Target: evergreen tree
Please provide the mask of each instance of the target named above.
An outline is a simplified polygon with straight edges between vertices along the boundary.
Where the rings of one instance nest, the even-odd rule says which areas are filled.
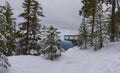
[[[94,40],[94,50],[97,51],[97,50],[102,48],[103,46],[103,44],[107,38],[106,36],[108,36],[107,32],[107,28],[108,24],[107,26],[108,22],[107,23],[108,19],[106,19],[106,13],[105,15],[106,11],[107,10],[103,10],[103,6],[101,1],[98,5],[97,11],[98,10],[95,16],[96,16],[95,25],[95,29],[96,29],[94,33],[95,33]]]
[[[119,10],[120,10],[119,1],[120,0],[103,0],[103,2],[107,4],[111,4],[112,6],[111,10],[112,10],[111,18],[110,23],[110,27],[109,25],[110,29],[110,41],[113,42],[115,41],[115,38],[117,34],[116,29],[117,29],[116,26],[117,28],[116,23],[116,19],[115,21],[116,17],[115,15],[117,14],[115,14],[116,12],[114,11]],[[119,9],[116,9],[117,8]]]
[[[103,47],[103,42],[105,38],[107,32],[106,31],[106,18],[104,17],[105,13],[103,10],[102,5],[102,1],[100,0],[90,1],[92,0],[85,0],[81,2],[84,4],[80,12],[80,16],[81,15],[83,16],[83,20],[81,25],[80,30],[83,30],[81,31],[80,32],[82,36],[79,37],[80,40],[83,41],[82,43],[83,44],[85,48],[90,45],[91,46],[95,47],[94,48],[94,50],[95,50],[99,49]],[[84,20],[86,19],[87,21]],[[90,44],[88,43],[91,42]],[[84,45],[83,43],[84,42]]]
[[[32,7],[33,5],[31,16],[31,23],[29,29],[30,35],[29,33],[30,37],[29,37],[31,41],[28,43],[30,43],[30,47],[32,50],[36,50],[38,55],[39,51],[40,48],[38,44],[38,41],[42,39],[40,38],[41,36],[41,24],[39,23],[40,19],[39,20],[38,16],[43,17],[44,17],[42,10],[43,10],[39,3],[35,0],[33,0]]]
[[[95,30],[96,28],[95,33],[94,46],[94,50],[97,51],[97,50],[102,48],[104,45],[102,44],[106,41],[104,40],[108,38],[105,36],[109,34],[105,34],[107,33],[107,30],[106,25],[107,27],[106,23],[105,19],[106,20],[104,16],[104,13],[102,9],[102,4],[101,7],[99,11],[96,15],[96,21]]]
[[[81,48],[82,49],[87,49],[88,44],[89,40],[88,42],[88,36],[89,32],[88,34],[88,29],[87,25],[86,20],[84,17],[83,19],[79,29],[79,45]]]
[[[90,34],[91,38],[91,40],[90,38],[91,42],[91,46],[93,46],[94,33],[95,19],[96,19],[95,16],[97,12],[97,10],[98,6],[97,8],[98,4],[101,0],[83,0],[81,1],[83,4],[83,6],[81,10],[80,11],[80,15],[83,15],[83,17],[88,18],[90,17],[91,21],[91,36]],[[92,17],[92,18],[91,19],[91,17]]]
[[[58,37],[58,34],[61,32],[57,32],[57,29],[56,29],[51,26],[48,30],[46,35],[47,35],[45,39],[45,44],[43,45],[45,45],[43,49],[42,47],[42,54],[44,54],[44,57],[51,60],[55,60],[57,57],[61,56],[61,52],[62,50],[60,45],[60,41]]]
[[[28,50],[29,44],[29,28],[31,21],[30,22],[31,18],[31,10],[32,6],[31,8],[32,4],[32,0],[24,0],[23,6],[22,7],[24,8],[24,12],[19,15],[19,16],[24,18],[25,20],[25,21],[19,24],[19,30],[20,28],[19,34],[22,36],[18,37],[21,39],[19,42],[21,46],[22,54],[27,54],[27,52],[29,49]]]
[[[116,40],[117,42],[120,38],[120,29],[119,31],[120,27],[120,14],[119,9],[115,14],[115,18],[116,16],[115,21],[116,24],[115,27],[116,25],[115,30],[116,34],[115,37],[116,35]]]
[[[7,57],[2,53],[0,51],[0,70],[4,68],[8,69],[7,68],[11,66],[9,62]],[[3,68],[1,68],[2,66]]]
[[[8,34],[9,32],[9,35],[4,36],[6,37],[8,41],[7,42],[8,54],[6,55],[12,55],[12,52],[15,51],[15,36],[14,38],[15,33],[15,29],[14,25],[15,27],[14,20],[16,18],[12,18],[13,13],[12,12],[13,9],[11,8],[10,4],[6,1],[4,8],[4,10],[3,14],[5,15],[6,19],[6,20],[8,24],[6,27],[7,31]]]
[[[0,27],[1,31],[0,29],[1,39],[4,35],[5,38],[6,34],[9,34],[5,31],[7,30],[6,27],[8,24],[7,24],[5,16],[3,14],[3,6],[0,6]],[[7,52],[6,45],[5,45],[3,40],[0,41],[4,43],[2,44],[3,43],[0,44],[3,48],[2,47],[0,51],[4,54],[8,53]],[[4,39],[4,38],[3,37],[3,39]]]
[[[119,2],[120,1],[116,0],[117,4],[116,2],[117,7],[116,5],[117,11],[115,13],[115,39],[117,42],[120,38],[120,29],[119,31],[120,27],[120,7]]]
[[[20,42],[22,47],[21,48],[23,52],[23,54],[30,54],[30,50],[33,49],[38,50],[37,45],[37,41],[40,40],[40,30],[41,24],[39,23],[40,19],[39,21],[38,16],[44,17],[42,16],[44,16],[42,12],[42,8],[39,3],[35,0],[24,0],[23,6],[24,10],[24,12],[20,14],[20,17],[22,17],[26,20],[18,25],[20,26],[19,30],[20,28],[19,34],[21,34],[21,37],[18,38],[21,38]]]
[[[4,36],[5,34],[2,34],[3,32],[1,32],[1,31],[5,31],[4,29],[6,29],[6,27],[5,26],[7,25],[7,22],[6,22],[5,16],[3,15],[3,6],[0,6],[0,28],[1,28],[1,31],[0,31],[0,67],[2,66],[2,67],[7,68],[10,67],[10,65],[7,58],[4,54],[6,54],[7,53],[8,49],[6,48],[6,42],[7,42],[7,39],[5,38],[5,36]],[[2,28],[3,27],[3,28]],[[4,33],[5,33],[5,32]]]

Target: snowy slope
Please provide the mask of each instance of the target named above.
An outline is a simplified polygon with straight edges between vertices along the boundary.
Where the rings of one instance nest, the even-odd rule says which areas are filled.
[[[79,50],[79,48],[77,47],[72,48],[66,52],[64,53],[63,53],[62,57],[57,60],[53,62],[48,60],[44,60],[42,57],[38,56],[17,56],[9,57],[9,59],[12,65],[12,67],[7,70],[7,72],[0,71],[0,73],[120,73],[120,42],[115,42],[117,43],[111,43],[106,46],[101,50],[97,52],[95,52],[92,50]]]

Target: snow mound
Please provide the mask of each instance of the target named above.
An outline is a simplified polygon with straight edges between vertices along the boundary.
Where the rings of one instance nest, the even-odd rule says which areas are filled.
[[[43,59],[41,56],[17,56],[9,57],[10,62],[12,66],[11,69],[10,67],[6,73],[120,73],[120,42],[114,42],[116,43],[111,43],[107,45],[99,51],[95,52],[92,50],[80,50],[79,47],[75,47],[70,49],[61,55],[63,56],[59,58],[59,59],[52,62],[53,61]],[[0,72],[1,73],[1,70]]]

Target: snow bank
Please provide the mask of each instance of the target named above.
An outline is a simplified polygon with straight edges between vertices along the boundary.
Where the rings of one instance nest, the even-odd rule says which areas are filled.
[[[17,56],[9,57],[10,62],[12,66],[13,67],[9,68],[7,72],[4,72],[0,71],[0,73],[2,72],[3,73],[119,73],[120,71],[120,42],[115,42],[117,43],[111,43],[107,45],[99,51],[95,52],[92,50],[79,50],[79,48],[77,47],[72,48],[67,51],[64,53],[63,53],[62,57],[61,57],[53,62],[52,61],[43,59],[41,56]]]

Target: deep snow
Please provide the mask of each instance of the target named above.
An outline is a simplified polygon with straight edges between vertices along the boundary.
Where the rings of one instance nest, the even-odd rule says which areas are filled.
[[[41,56],[15,56],[9,57],[9,60],[12,66],[6,71],[2,70],[1,69],[0,73],[120,73],[120,42],[114,42],[116,43],[111,43],[107,45],[99,51],[95,52],[91,49],[87,50],[79,50],[79,48],[77,47],[72,48],[67,51],[58,59],[52,62],[53,61],[43,59]]]

